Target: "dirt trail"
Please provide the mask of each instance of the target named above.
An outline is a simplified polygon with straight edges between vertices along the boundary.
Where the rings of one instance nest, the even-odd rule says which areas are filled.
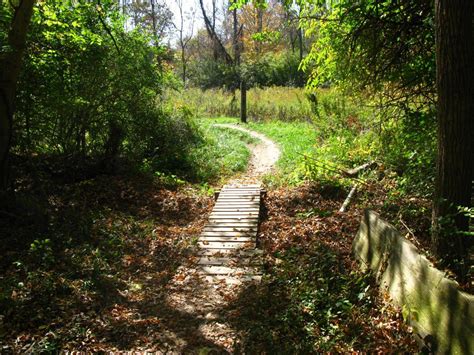
[[[238,130],[244,132],[257,139],[260,140],[260,143],[247,145],[251,152],[251,156],[248,170],[244,175],[237,179],[232,180],[231,183],[241,183],[258,182],[262,175],[269,173],[273,170],[275,164],[279,158],[281,153],[277,145],[271,140],[262,134],[248,129],[235,124],[215,124],[215,126],[228,128]]]
[[[169,306],[177,311],[173,316],[180,331],[166,334],[168,347],[158,347],[159,351],[169,351],[173,353],[190,352],[198,352],[227,353],[239,348],[244,335],[234,328],[237,310],[230,304],[253,283],[243,280],[241,276],[232,276],[225,280],[207,281],[198,271],[198,266],[192,263],[188,265],[179,267],[175,276],[167,286],[166,299]],[[280,155],[280,151],[276,144],[264,135],[236,125],[226,124],[215,124],[217,126],[240,130],[261,141],[256,144],[249,145],[251,156],[247,172],[232,180],[228,183],[235,184],[260,183],[261,176],[271,172]],[[263,257],[259,252],[255,258]]]

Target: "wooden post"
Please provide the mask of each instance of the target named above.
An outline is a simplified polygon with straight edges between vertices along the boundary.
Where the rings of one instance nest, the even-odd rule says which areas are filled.
[[[240,118],[242,123],[247,123],[247,90],[245,80],[244,81],[242,78],[240,87],[241,97],[241,103]]]

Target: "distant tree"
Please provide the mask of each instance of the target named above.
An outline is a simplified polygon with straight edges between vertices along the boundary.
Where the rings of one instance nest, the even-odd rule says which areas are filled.
[[[22,0],[15,7],[14,2],[10,2],[11,9],[3,8],[3,6],[9,6],[2,3],[2,8],[0,8],[1,15],[6,15],[8,12],[11,16],[11,25],[8,31],[7,38],[7,45],[1,48],[0,57],[0,189],[5,191],[8,187],[8,158],[11,142],[13,122],[13,118],[15,110],[15,100],[17,88],[17,83],[20,73],[23,55],[25,48],[27,31],[31,18],[35,1],[33,0]]]
[[[192,40],[194,25],[195,11],[192,7],[186,14],[184,7],[183,0],[175,0],[178,7],[179,15],[179,19],[175,20],[174,26],[178,32],[178,46],[180,51],[181,71],[181,75],[183,83],[183,86],[186,86],[187,71],[188,63],[188,48],[191,38]],[[187,30],[185,24],[185,16],[188,16],[188,18],[191,22],[188,27],[189,29],[187,34],[186,32]]]
[[[231,8],[234,2],[233,0],[229,1],[229,8],[232,15],[232,41],[233,57],[229,52],[225,45],[225,43],[217,32],[215,20],[215,2],[213,1],[212,21],[208,16],[207,11],[204,5],[203,0],[199,0],[201,10],[207,32],[214,45],[215,53],[218,54],[219,58],[229,65],[233,65],[236,70],[237,76],[237,82],[234,88],[240,87],[241,99],[241,107],[240,114],[241,122],[246,123],[247,119],[246,110],[246,91],[247,89],[244,76],[242,74],[241,68],[242,40],[242,35],[243,27],[239,25],[238,19],[237,8]]]
[[[125,1],[125,7],[129,15],[133,20],[134,26],[142,29],[145,31],[149,31],[152,35],[155,46],[159,46],[167,33],[171,28],[173,24],[173,14],[165,2],[161,2],[157,0],[150,0],[148,1]]]

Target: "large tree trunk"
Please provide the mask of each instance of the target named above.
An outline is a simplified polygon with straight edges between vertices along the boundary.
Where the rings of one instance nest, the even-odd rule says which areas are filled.
[[[12,131],[12,126],[17,83],[20,73],[22,57],[24,51],[28,26],[30,22],[35,0],[21,0],[14,11],[14,15],[10,31],[8,37],[8,43],[9,47],[8,51],[4,53],[0,61],[0,191],[5,191],[8,187],[8,157],[10,148]]]
[[[438,152],[436,186],[433,214],[433,226],[432,243],[434,251],[449,263],[454,261],[457,257],[462,257],[468,246],[467,238],[454,231],[454,226],[459,231],[466,231],[468,227],[468,219],[457,212],[457,206],[470,206],[471,200],[474,158],[474,104],[473,47],[474,43],[472,21],[474,2],[470,0],[436,0],[436,54],[438,102]],[[445,222],[449,220],[449,216],[454,216],[454,225],[446,226]]]

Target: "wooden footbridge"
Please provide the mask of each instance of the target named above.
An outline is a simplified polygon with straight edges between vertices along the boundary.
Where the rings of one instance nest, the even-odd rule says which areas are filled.
[[[199,271],[209,280],[222,280],[231,281],[236,279],[240,281],[251,280],[260,280],[259,255],[262,255],[257,248],[257,236],[262,190],[261,186],[257,184],[251,185],[225,185],[219,193],[208,222],[198,240],[199,249]]]

